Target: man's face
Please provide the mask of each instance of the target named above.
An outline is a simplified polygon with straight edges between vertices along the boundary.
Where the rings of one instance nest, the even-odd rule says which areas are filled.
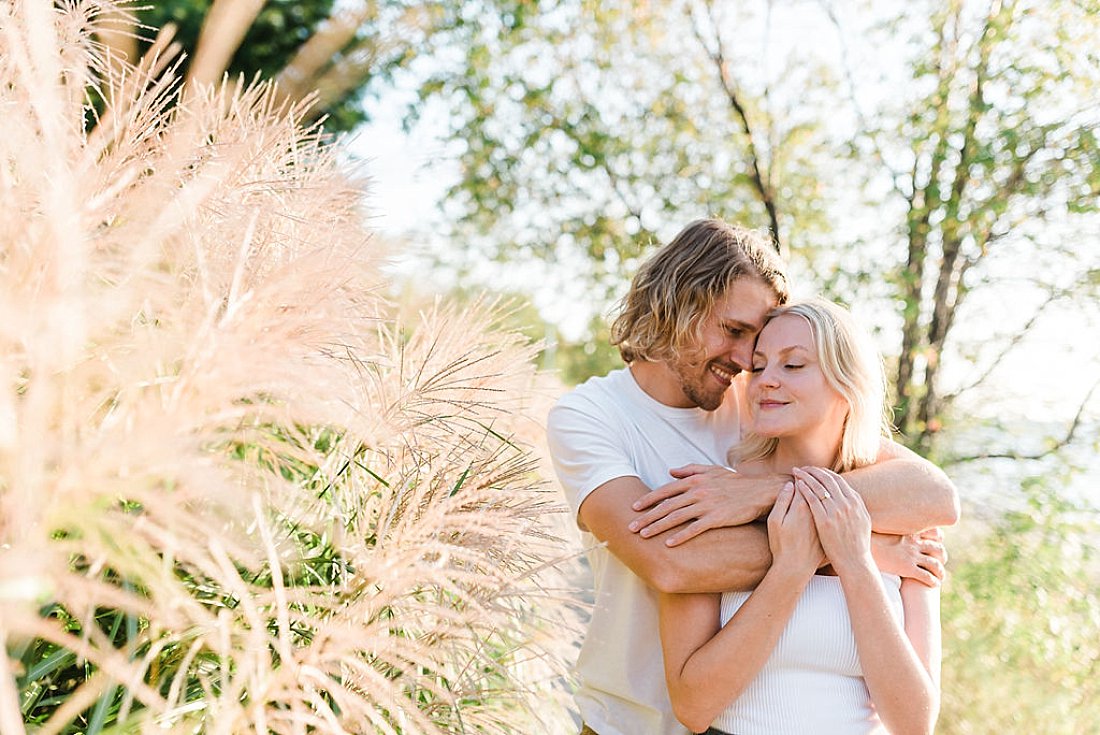
[[[669,361],[667,365],[678,380],[687,405],[693,405],[708,411],[718,409],[733,378],[740,372],[751,368],[754,345],[766,313],[777,305],[777,299],[771,288],[758,278],[746,277],[735,281],[727,292],[715,302],[713,310],[703,325],[700,341],[694,345],[687,345],[682,355],[677,359]]]

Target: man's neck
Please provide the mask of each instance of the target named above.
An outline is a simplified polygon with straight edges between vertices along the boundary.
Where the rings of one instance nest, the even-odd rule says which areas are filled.
[[[667,406],[678,408],[692,408],[697,406],[684,393],[680,385],[679,379],[665,363],[640,360],[635,360],[629,365],[629,369],[639,387],[648,395],[655,400]]]

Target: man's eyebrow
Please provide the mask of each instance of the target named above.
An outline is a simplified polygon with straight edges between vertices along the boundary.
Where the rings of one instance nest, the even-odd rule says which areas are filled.
[[[735,319],[725,319],[721,321],[721,326],[726,329],[733,328],[753,332],[759,331],[762,327],[739,320]]]

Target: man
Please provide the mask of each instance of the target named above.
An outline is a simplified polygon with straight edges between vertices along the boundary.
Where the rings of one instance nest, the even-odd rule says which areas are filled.
[[[765,529],[754,521],[768,513],[787,476],[749,480],[721,467],[741,432],[741,408],[734,385],[736,376],[751,365],[752,351],[766,313],[789,296],[782,264],[763,236],[716,220],[694,221],[639,269],[613,326],[611,336],[629,367],[590,380],[562,398],[549,414],[548,437],[555,468],[581,528],[605,543],[589,551],[596,595],[588,633],[578,661],[579,688],[575,696],[588,733],[599,735],[681,735],[686,732],[673,715],[665,687],[654,592],[712,592],[753,589],[771,562]],[[863,497],[880,534],[875,553],[882,568],[933,583],[942,572],[935,543],[909,536],[931,527],[954,523],[958,512],[956,491],[941,471],[905,449],[884,440],[878,463],[845,475]]]

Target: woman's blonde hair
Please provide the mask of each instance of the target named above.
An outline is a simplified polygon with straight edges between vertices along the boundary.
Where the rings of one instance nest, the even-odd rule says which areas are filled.
[[[890,436],[891,428],[885,405],[885,378],[882,360],[869,335],[848,310],[834,303],[819,299],[814,299],[778,307],[769,312],[765,319],[765,326],[775,318],[786,315],[798,315],[809,325],[819,364],[827,383],[844,398],[848,406],[840,447],[831,469],[841,473],[876,461],[882,438]],[[761,436],[751,432],[730,453],[731,463],[763,459],[775,452],[778,438]]]
[[[774,291],[780,304],[788,299],[788,285],[782,262],[765,234],[715,219],[702,219],[690,223],[669,243],[643,264],[634,278],[629,291],[620,303],[618,315],[611,326],[611,344],[618,346],[624,362],[630,363],[635,360],[660,361],[677,357],[685,346],[699,343],[702,326],[716,302],[738,278],[747,277],[759,279]]]

